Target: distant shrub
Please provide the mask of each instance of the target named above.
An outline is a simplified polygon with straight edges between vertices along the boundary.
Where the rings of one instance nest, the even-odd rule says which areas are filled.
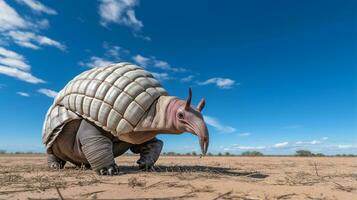
[[[209,152],[207,155],[208,156],[213,156],[213,154]]]
[[[1,150],[0,148],[0,154],[6,154],[6,150]]]
[[[306,157],[310,157],[315,155],[310,151],[306,150],[298,150],[297,152],[296,150],[295,156]]]
[[[218,156],[222,156],[222,153],[220,152],[216,155]]]
[[[258,151],[244,151],[246,152],[242,152],[241,155],[242,156],[263,156],[264,154]]]
[[[172,156],[176,156],[178,154],[174,152],[165,152],[167,153],[163,155]]]
[[[311,151],[305,150],[298,150],[297,152],[296,150],[295,156],[305,157],[309,157],[314,155],[313,154]]]
[[[337,154],[334,156],[339,157],[357,157],[357,155],[353,154]]]
[[[191,156],[197,156],[197,154],[194,150],[191,154],[193,155]]]
[[[229,152],[225,152],[225,156],[230,156],[231,154]]]
[[[324,157],[325,155],[321,153],[317,153],[315,154],[314,155],[314,156],[319,157]]]
[[[324,157],[325,155],[321,153],[315,153],[317,154],[310,152],[312,151],[304,150],[298,150],[297,152],[296,150],[295,156],[306,157]]]

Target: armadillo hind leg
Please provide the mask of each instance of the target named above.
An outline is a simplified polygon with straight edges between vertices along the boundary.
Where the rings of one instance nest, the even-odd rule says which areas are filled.
[[[152,170],[154,165],[158,159],[160,155],[163,146],[163,142],[157,138],[153,138],[153,139],[142,144],[137,145],[133,145],[130,149],[133,153],[137,153],[140,154],[140,159],[137,161],[137,165],[138,163],[140,169],[147,170]]]
[[[51,150],[52,154],[49,154],[48,159],[49,166],[51,164],[55,165],[54,166],[58,165],[56,163],[57,161],[60,165],[66,161],[70,162],[78,166],[87,165],[89,164],[82,152],[81,153],[80,144],[78,138],[77,139],[76,134],[79,128],[81,121],[82,120],[73,120],[65,125],[62,130],[61,132],[54,142],[51,148]]]
[[[47,158],[48,166],[50,169],[63,169],[66,163],[67,162],[59,158],[53,154],[47,154]]]
[[[82,151],[92,168],[94,170],[100,175],[119,175],[119,169],[114,160],[113,149],[113,143],[111,139],[101,133],[101,131],[95,126],[89,123],[83,119],[78,130],[77,135],[82,146]]]

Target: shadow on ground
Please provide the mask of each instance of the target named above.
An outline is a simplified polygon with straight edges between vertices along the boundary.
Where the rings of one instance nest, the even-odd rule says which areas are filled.
[[[265,178],[269,176],[256,171],[234,171],[237,169],[231,168],[222,167],[200,166],[190,166],[186,165],[174,166],[159,165],[155,165],[153,170],[150,170],[157,173],[177,172],[175,173],[208,173],[217,175],[232,176],[242,176],[260,179],[264,179]],[[136,173],[141,170],[136,166],[119,166],[121,172],[126,173]]]

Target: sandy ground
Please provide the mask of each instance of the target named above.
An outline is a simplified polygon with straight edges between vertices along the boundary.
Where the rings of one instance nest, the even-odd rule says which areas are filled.
[[[123,172],[120,176],[109,177],[97,176],[92,170],[77,169],[71,165],[67,164],[65,169],[58,171],[53,171],[46,168],[46,156],[15,155],[17,156],[2,155],[0,159],[0,199],[244,199],[248,200],[269,199],[337,199],[348,200],[357,199],[357,158],[309,158],[287,157],[178,157],[161,156],[157,164],[155,172],[140,172],[134,162],[139,158],[135,156],[126,156],[115,159]]]

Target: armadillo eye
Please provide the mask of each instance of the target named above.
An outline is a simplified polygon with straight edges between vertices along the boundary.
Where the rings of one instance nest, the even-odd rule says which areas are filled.
[[[184,115],[181,111],[179,114],[178,112],[178,118],[180,119],[184,119]]]

